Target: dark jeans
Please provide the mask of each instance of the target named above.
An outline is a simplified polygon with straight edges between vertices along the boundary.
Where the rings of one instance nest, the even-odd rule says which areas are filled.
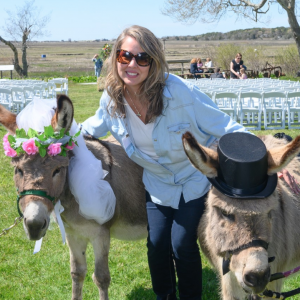
[[[157,296],[156,300],[176,299],[176,287],[175,266],[178,279],[178,283],[179,295],[181,300],[201,300],[202,286],[202,270],[201,259],[197,242],[197,228],[205,207],[205,196],[185,203],[182,194],[179,205],[179,209],[158,205],[153,203],[148,192],[146,192],[146,202],[148,221],[148,239],[147,243],[148,251],[148,261],[152,280],[153,290]]]

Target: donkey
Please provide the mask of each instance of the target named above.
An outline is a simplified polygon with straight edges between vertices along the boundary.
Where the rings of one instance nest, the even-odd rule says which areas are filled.
[[[145,238],[147,234],[147,221],[145,205],[145,192],[142,180],[142,168],[130,160],[121,146],[115,143],[102,141],[87,137],[86,142],[88,148],[102,163],[103,169],[109,172],[105,179],[109,182],[116,196],[116,206],[113,218],[102,226],[92,220],[87,220],[79,214],[79,207],[68,187],[67,172],[70,157],[46,155],[43,159],[39,154],[31,155],[23,154],[12,159],[12,163],[15,169],[14,180],[19,192],[30,190],[39,190],[56,199],[60,199],[65,211],[61,214],[66,232],[66,237],[70,252],[70,259],[72,283],[72,300],[82,300],[82,288],[87,269],[85,252],[88,242],[92,244],[95,257],[95,267],[93,279],[99,290],[99,296],[101,300],[108,300],[108,289],[110,282],[110,276],[108,264],[108,256],[111,236],[118,239],[131,240]],[[49,217],[54,207],[52,202],[46,197],[35,195],[25,195],[20,200],[19,205],[24,217],[23,225],[29,240],[38,240],[45,235],[50,221]],[[51,122],[54,131],[58,131],[63,127],[67,133],[72,125],[74,109],[71,101],[66,95],[58,95],[57,100],[57,108]],[[17,128],[16,116],[0,105],[0,122],[7,128],[10,133],[14,134]],[[70,150],[69,156],[73,155]]]
[[[282,280],[270,282],[270,274],[291,270],[300,264],[300,202],[299,197],[292,194],[288,186],[280,179],[275,190],[270,196],[264,199],[250,200],[238,200],[224,195],[214,187],[209,191],[206,204],[206,211],[200,222],[198,229],[198,236],[202,250],[216,270],[219,276],[221,288],[221,297],[225,300],[261,299],[262,294],[265,290],[280,292],[282,287]],[[300,136],[288,144],[282,140],[276,139],[270,136],[261,137],[266,146],[268,159],[268,175],[274,174],[283,168],[287,168],[290,173],[300,182],[300,165],[297,158],[293,159],[300,152]],[[183,138],[183,144],[187,155],[194,166],[209,178],[216,178],[219,165],[218,153],[213,150],[199,145],[190,133],[184,133]],[[257,245],[253,244],[252,240],[261,240],[267,242],[268,248],[262,244]],[[224,260],[229,262],[227,274],[223,276]]]

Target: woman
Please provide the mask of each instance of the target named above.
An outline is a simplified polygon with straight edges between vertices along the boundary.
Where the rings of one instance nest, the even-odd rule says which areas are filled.
[[[198,74],[197,59],[195,58],[193,58],[190,63],[190,73],[193,74],[195,79],[196,79],[200,78],[200,75],[196,75],[197,72]]]
[[[237,53],[235,57],[236,58],[232,60],[230,64],[230,78],[233,79],[239,79],[240,77],[240,70],[243,66],[242,56],[241,53]]]
[[[90,134],[97,138],[106,135],[108,131],[119,141],[131,159],[144,168],[143,176],[146,192],[145,198],[148,220],[148,259],[153,288],[158,300],[176,300],[176,282],[174,261],[178,278],[179,295],[181,300],[200,300],[202,291],[202,273],[201,260],[197,243],[197,227],[204,210],[205,197],[211,185],[205,176],[191,166],[183,149],[181,137],[184,132],[191,131],[201,145],[210,147],[224,134],[235,131],[246,131],[244,127],[231,120],[229,116],[221,112],[213,102],[196,87],[169,73],[161,43],[148,29],[138,26],[133,26],[124,30],[116,41],[107,65],[106,89],[101,98],[100,106],[95,115],[82,124],[83,133]]]

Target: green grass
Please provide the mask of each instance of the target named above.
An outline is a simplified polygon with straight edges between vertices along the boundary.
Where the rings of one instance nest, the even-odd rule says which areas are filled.
[[[21,223],[5,236],[0,237],[0,300],[14,300],[71,299],[71,278],[69,272],[69,256],[68,247],[62,244],[59,230],[57,225],[53,224],[44,239],[41,251],[37,254],[33,255],[34,242],[27,240]],[[156,297],[152,292],[146,254],[146,240],[135,242],[125,242],[112,239],[109,260],[110,270],[112,279],[109,291],[110,300],[152,300]],[[13,171],[9,158],[4,156],[3,151],[0,149],[0,231],[13,223],[14,218],[18,216],[16,205],[16,193],[13,181]],[[76,121],[81,122],[93,115],[98,107],[101,94],[97,90],[96,85],[85,85],[69,83],[69,95],[74,104]],[[206,260],[203,256],[203,285],[204,289],[203,300],[218,300],[218,286],[216,276]],[[93,271],[93,252],[90,245],[87,251],[88,271],[83,290],[83,299],[88,300],[99,299],[98,291],[91,278]],[[298,288],[299,276],[287,281],[287,290]],[[283,130],[288,134],[294,137],[297,135],[297,131]],[[0,136],[1,140],[6,132],[4,128],[0,125]],[[255,134],[275,133],[275,131],[262,131]],[[296,296],[288,299],[300,299]]]

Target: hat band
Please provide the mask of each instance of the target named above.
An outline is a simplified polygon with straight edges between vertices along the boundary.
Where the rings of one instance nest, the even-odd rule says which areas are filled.
[[[240,189],[229,186],[229,185],[222,181],[217,177],[214,179],[216,179],[222,188],[223,188],[232,194],[238,195],[241,196],[251,196],[256,194],[260,192],[266,187],[267,183],[267,179],[261,184],[255,187],[251,188]]]

